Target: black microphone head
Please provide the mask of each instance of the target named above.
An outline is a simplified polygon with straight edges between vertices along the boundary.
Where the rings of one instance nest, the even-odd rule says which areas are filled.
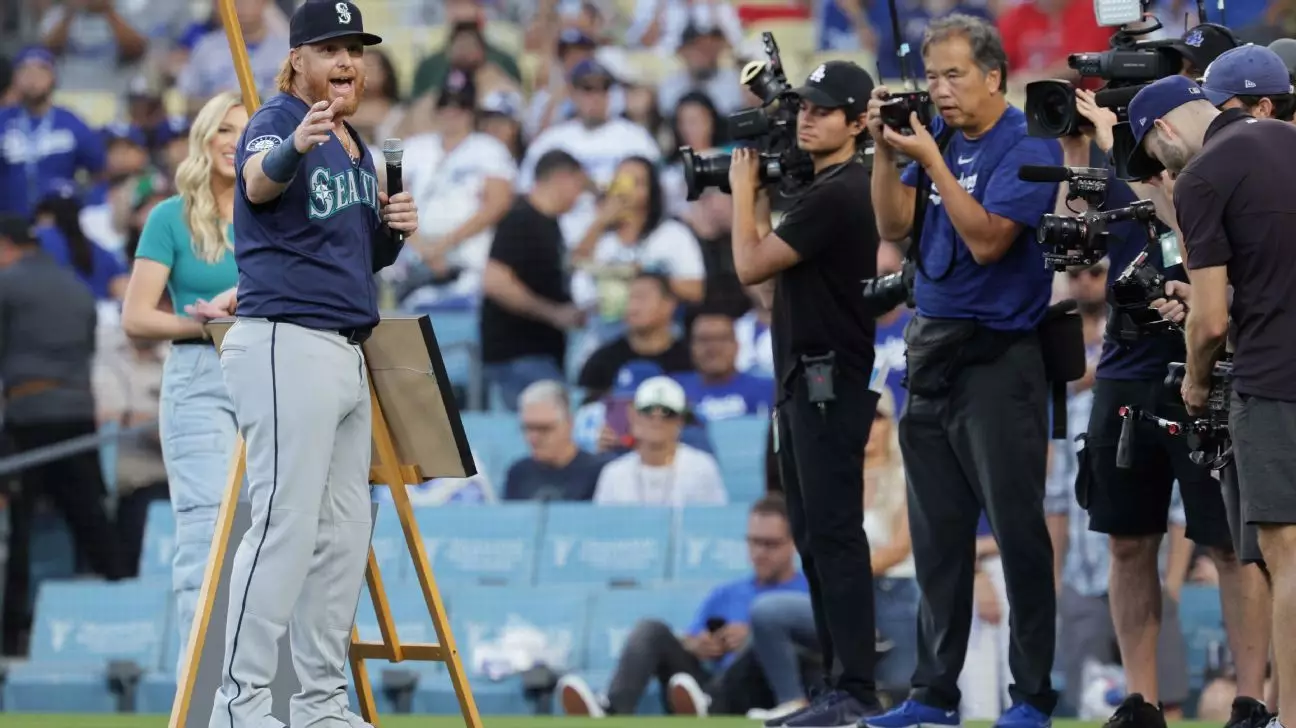
[[[1146,84],[1116,88],[1107,88],[1101,89],[1095,93],[1095,103],[1102,108],[1113,109],[1127,108],[1134,97]]]
[[[382,145],[382,151],[387,165],[397,167],[401,166],[403,154],[403,140],[395,138],[387,138]]]
[[[1021,165],[1018,174],[1019,180],[1031,182],[1046,183],[1056,183],[1065,182],[1070,179],[1070,171],[1065,167],[1046,165]]]

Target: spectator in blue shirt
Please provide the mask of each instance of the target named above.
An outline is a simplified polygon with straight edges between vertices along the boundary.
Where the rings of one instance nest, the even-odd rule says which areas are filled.
[[[690,344],[694,370],[674,376],[684,389],[690,406],[708,422],[735,417],[767,414],[771,408],[774,391],[773,379],[737,371],[736,364],[738,347],[733,318],[727,314],[716,310],[704,310],[693,317],[690,335]]]
[[[105,153],[101,139],[72,111],[52,104],[52,97],[56,84],[54,55],[44,48],[34,47],[22,51],[15,59],[14,84],[19,103],[0,108],[0,188],[6,192],[0,196],[0,211],[30,216],[46,181],[53,179],[73,180],[79,170],[96,176],[104,169]]]
[[[993,25],[981,18],[957,13],[929,23],[922,45],[929,91],[939,114],[928,130],[914,113],[909,120],[912,135],[882,123],[880,109],[888,89],[877,87],[867,120],[877,148],[871,190],[881,237],[892,240],[916,237],[915,317],[906,334],[908,403],[899,428],[910,486],[909,511],[917,580],[924,595],[919,623],[919,659],[909,699],[889,713],[866,720],[870,728],[959,725],[961,694],[958,683],[970,634],[976,516],[983,508],[1002,551],[1012,611],[1013,704],[997,721],[998,728],[1047,728],[1057,700],[1050,678],[1054,654],[1056,607],[1050,542],[1042,506],[1048,443],[1048,391],[1038,329],[1051,298],[1053,274],[1045,265],[1034,231],[1043,215],[1052,211],[1057,186],[1025,183],[1017,177],[1021,165],[1060,165],[1062,155],[1058,141],[1027,136],[1025,114],[1005,100],[1009,71],[1002,40]],[[896,171],[900,156],[913,160],[901,174]]]
[[[874,377],[883,379],[893,395],[899,411],[903,411],[906,395],[903,380],[906,373],[904,331],[913,316],[913,310],[906,306],[901,306],[877,318],[875,349]],[[878,250],[878,277],[902,271],[904,253],[897,244],[887,241],[881,241]],[[875,382],[873,386],[876,390],[880,386]]]
[[[677,715],[742,715],[752,708],[771,708],[775,699],[748,641],[751,605],[759,595],[783,591],[808,593],[808,582],[798,570],[784,502],[780,496],[769,496],[752,506],[747,526],[747,542],[754,575],[716,588],[701,604],[692,622],[682,635],[676,635],[668,624],[650,618],[639,622],[629,635],[605,697],[597,696],[583,678],[573,674],[564,676],[557,684],[566,714],[596,717],[633,714],[651,678],[660,678],[670,711]]]
[[[122,300],[129,276],[125,265],[117,256],[93,242],[85,233],[80,222],[81,204],[71,183],[63,181],[51,184],[50,189],[40,200],[35,211],[35,233],[43,249],[58,264],[73,269],[77,276],[92,292],[97,300]]]
[[[591,501],[600,474],[607,459],[581,450],[573,440],[573,421],[570,401],[563,383],[553,380],[543,380],[527,386],[518,397],[520,423],[531,454],[510,465],[504,487],[504,500],[532,500]]]

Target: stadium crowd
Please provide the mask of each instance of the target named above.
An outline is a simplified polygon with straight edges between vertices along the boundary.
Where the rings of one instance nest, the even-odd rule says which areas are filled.
[[[888,81],[901,74],[892,50],[899,41],[918,46],[929,20],[955,12],[993,19],[1005,44],[1015,99],[1027,81],[1067,76],[1067,54],[1106,48],[1111,29],[1097,26],[1090,0],[905,0],[894,38],[886,3],[833,0],[364,0],[368,25],[393,40],[366,53],[367,84],[353,123],[370,145],[403,138],[405,182],[421,209],[421,228],[381,280],[383,310],[429,314],[443,344],[463,344],[468,363],[452,372],[461,408],[509,418],[527,441],[521,458],[469,479],[436,479],[413,489],[420,508],[485,506],[504,501],[566,501],[625,506],[750,505],[745,535],[752,575],[712,591],[688,626],[647,619],[636,625],[606,686],[576,675],[554,676],[559,711],[588,715],[635,712],[650,681],[659,680],[671,712],[772,717],[803,706],[816,681],[813,618],[772,463],[758,485],[730,483],[708,423],[768,416],[775,398],[767,289],[740,284],[730,248],[731,200],[716,189],[688,201],[680,147],[728,149],[727,114],[760,103],[738,80],[743,63],[764,58],[758,32],[773,29],[794,80],[825,58],[851,58]],[[63,383],[91,373],[85,388],[61,384],[52,391],[4,391],[5,452],[16,455],[103,431],[120,431],[108,459],[93,448],[6,476],[7,554],[3,604],[3,654],[19,660],[27,654],[37,583],[28,564],[40,561],[47,511],[66,521],[79,571],[115,581],[136,576],[150,503],[177,496],[162,460],[166,439],[201,433],[157,429],[165,363],[180,347],[127,333],[122,304],[136,258],[163,262],[148,230],[180,215],[185,158],[205,154],[222,120],[200,114],[220,94],[240,91],[220,17],[208,0],[45,0],[0,17],[0,212],[8,216],[0,231],[0,377],[36,371]],[[879,683],[901,700],[914,666],[918,594],[908,533],[904,468],[895,429],[905,399],[903,330],[912,313],[903,307],[878,320],[874,387],[883,393],[866,451],[862,497],[876,583]],[[1063,712],[1104,718],[1120,700],[1120,673],[1107,597],[1108,546],[1073,497],[1077,461],[1070,441],[1053,442],[1046,506],[1055,555]],[[1186,537],[1177,497],[1160,563],[1165,594],[1159,668],[1165,713],[1227,721],[1232,693],[1227,652],[1212,644],[1208,671],[1189,683],[1189,643],[1179,625],[1179,597],[1186,584],[1215,585],[1214,565]],[[1007,701],[1007,596],[995,542],[986,523],[978,534],[975,626],[963,679],[964,718],[997,718]],[[1056,297],[1078,300],[1091,357],[1090,377],[1071,384],[1067,406],[1072,435],[1084,431],[1105,321],[1105,264],[1057,275]],[[235,0],[257,88],[273,90],[288,44],[289,1]],[[1232,0],[1226,19],[1242,40],[1263,44],[1296,34],[1296,1]],[[878,253],[878,275],[900,271],[908,240],[885,241]],[[35,271],[11,268],[33,242],[53,264]],[[167,288],[160,305],[176,313],[201,303]],[[1166,19],[1184,15],[1186,3],[1154,7]],[[23,357],[58,340],[57,358]],[[464,333],[443,330],[449,320],[471,322]]]

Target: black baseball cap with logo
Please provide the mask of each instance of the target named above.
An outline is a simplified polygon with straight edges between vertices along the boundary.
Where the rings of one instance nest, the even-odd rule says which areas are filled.
[[[1212,23],[1203,23],[1188,29],[1181,38],[1173,42],[1170,47],[1190,61],[1199,73],[1204,71],[1217,57],[1226,51],[1242,45],[1236,35],[1227,27]]]
[[[831,108],[842,108],[849,118],[855,118],[865,113],[871,95],[874,88],[874,81],[868,72],[853,62],[847,61],[833,60],[820,65],[810,73],[805,84],[793,91],[800,97],[820,107]]]
[[[290,20],[290,47],[295,48],[344,37],[356,37],[366,46],[382,44],[382,38],[376,35],[364,32],[361,10],[352,2],[325,0],[308,0],[295,11]]]

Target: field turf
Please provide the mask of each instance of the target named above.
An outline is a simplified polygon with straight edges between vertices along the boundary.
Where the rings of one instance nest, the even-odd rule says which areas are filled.
[[[585,725],[591,728],[721,728],[758,728],[760,723],[742,718],[711,718],[706,720],[668,717],[610,718],[598,721],[576,718],[487,716],[483,718],[484,728],[556,728],[560,726]],[[168,722],[166,716],[140,715],[13,715],[0,713],[0,728],[165,728]],[[395,716],[382,719],[380,728],[461,728],[464,724],[458,717],[442,716]],[[1100,728],[1101,722],[1054,721],[1054,728]],[[1218,728],[1218,724],[1186,722],[1172,725],[1188,728]],[[990,722],[970,722],[965,724],[966,728],[990,728]]]

